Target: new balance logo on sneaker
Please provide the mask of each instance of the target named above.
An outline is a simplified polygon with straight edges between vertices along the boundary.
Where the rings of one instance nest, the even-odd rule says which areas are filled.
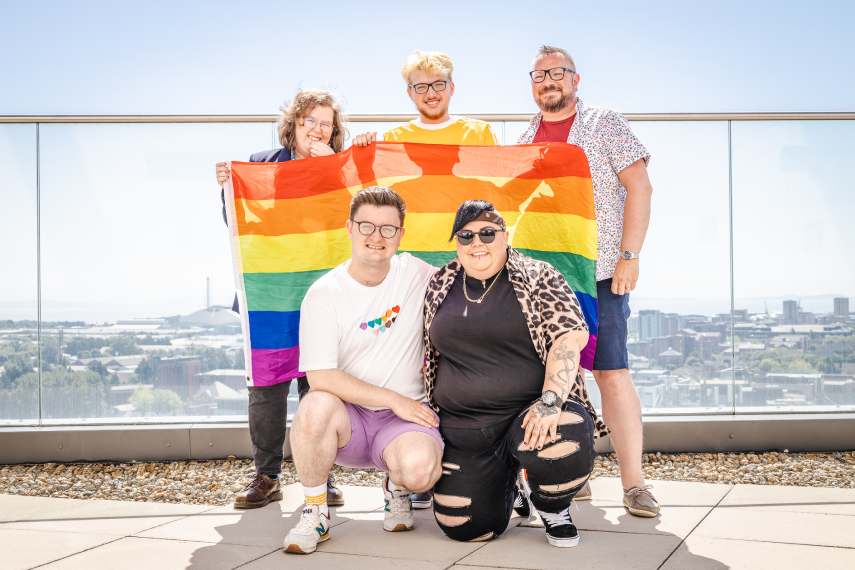
[[[547,540],[550,545],[564,548],[578,546],[580,539],[577,529],[573,523],[570,514],[570,507],[558,513],[551,513],[538,511],[543,521],[545,527]]]
[[[315,552],[318,544],[330,539],[330,519],[328,514],[322,512],[318,506],[308,506],[303,509],[300,521],[285,537],[283,546],[285,553],[300,554],[309,554]]]

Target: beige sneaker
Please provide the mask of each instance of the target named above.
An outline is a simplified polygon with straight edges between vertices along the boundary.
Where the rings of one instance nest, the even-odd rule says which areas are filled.
[[[398,490],[392,491],[388,490],[389,477],[386,475],[383,482],[384,498],[384,514],[383,529],[389,532],[399,532],[412,530],[414,526],[414,517],[412,512],[411,493],[407,491],[402,491]]]
[[[624,492],[623,503],[627,511],[634,516],[651,518],[657,516],[660,511],[660,507],[650,490],[651,485],[647,485],[640,487],[633,487]]]
[[[588,501],[592,500],[592,494],[589,482],[586,481],[584,485],[576,494],[573,498],[574,501]]]
[[[319,506],[306,506],[297,525],[291,529],[284,539],[283,546],[284,552],[295,554],[309,554],[315,552],[318,544],[330,539],[330,519],[328,515],[321,512]]]

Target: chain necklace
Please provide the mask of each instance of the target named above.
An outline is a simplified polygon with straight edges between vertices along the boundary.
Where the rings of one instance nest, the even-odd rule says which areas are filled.
[[[466,284],[466,280],[467,276],[464,269],[464,276],[462,282],[464,297],[468,302],[477,304],[481,304],[485,298],[499,279],[503,271],[503,269],[498,272],[489,286],[485,290],[483,294],[477,299],[473,299],[469,297]],[[483,279],[481,283],[484,283]]]

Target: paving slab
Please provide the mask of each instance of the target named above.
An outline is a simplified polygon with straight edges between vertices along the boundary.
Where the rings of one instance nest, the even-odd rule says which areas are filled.
[[[136,536],[148,538],[173,539],[213,543],[223,543],[253,546],[280,547],[287,532],[298,522],[303,505],[302,486],[294,484],[283,489],[283,500],[271,503],[259,509],[235,509],[231,506],[218,507],[195,516],[180,519],[137,534]],[[346,502],[345,506],[331,509],[331,522],[333,527],[352,520],[371,520],[373,525],[380,525],[382,520],[382,492],[379,488],[343,486]]]
[[[718,508],[713,510],[691,535],[704,537],[810,545],[855,548],[855,517],[848,516],[769,510],[759,510],[748,508]]]
[[[75,499],[24,496],[20,495],[9,495],[1,494],[0,499],[0,523],[54,518],[58,512],[66,512],[81,505],[82,501]]]
[[[709,514],[713,507],[665,506],[659,516],[652,518],[642,518],[631,515],[621,506],[599,506],[589,503],[582,503],[572,511],[572,515],[574,522],[581,531],[588,530],[642,534],[677,536],[681,539],[687,537],[698,524]]]
[[[683,506],[687,507],[716,506],[732,489],[734,485],[726,484],[657,480],[650,480],[646,482],[653,487],[652,492],[661,506]],[[592,501],[594,505],[606,506],[617,505],[622,506],[623,489],[619,478],[611,477],[599,477],[591,481],[592,495]]]
[[[321,552],[317,552],[310,555],[300,555],[286,554],[280,551],[272,553],[241,568],[241,570],[282,570],[286,568],[290,570],[327,570],[333,568],[352,570],[443,570],[449,566],[441,562],[431,562],[408,559],[383,558],[372,556],[350,555]]]
[[[721,501],[731,489],[730,485],[707,484],[690,482],[652,481],[655,495],[662,506],[662,514],[653,518],[643,518],[630,515],[624,508],[622,502],[622,487],[618,478],[601,477],[592,481],[592,501],[573,502],[572,515],[575,523],[580,530],[588,530],[676,536],[684,538],[707,516],[714,506]],[[539,519],[523,522],[521,526],[537,528],[541,528],[542,524]]]
[[[5,570],[27,569],[66,557],[79,552],[116,540],[116,536],[104,534],[90,533],[69,533],[39,530],[26,530],[6,528],[0,528],[0,566]]]
[[[855,516],[855,489],[804,487],[796,487],[765,485],[740,485],[735,486],[722,502],[720,507],[731,508],[748,508],[760,510],[767,510],[833,514]]]
[[[270,548],[265,548],[225,544],[212,544],[185,541],[148,539],[133,537],[127,537],[66,558],[43,567],[52,570],[84,570],[121,568],[123,570],[179,569],[196,570],[230,570],[270,553]]]
[[[476,566],[461,564],[456,564],[449,568],[461,570],[526,570],[524,569],[517,569],[509,567],[491,566]]]
[[[545,569],[592,568],[602,569],[643,570],[655,569],[680,545],[681,539],[675,536],[588,531],[581,533],[581,543],[575,548],[558,548],[548,545],[542,529],[520,527],[510,529],[497,539],[488,543],[473,553],[460,560],[458,564],[471,566],[507,568]]]
[[[720,539],[697,536],[690,536],[688,540],[680,546],[661,570],[716,570],[720,568],[729,568],[733,570],[772,570],[795,569],[852,570],[855,566],[855,550],[851,549],[737,540]]]
[[[432,509],[415,511],[415,527],[414,531],[393,533],[385,532],[380,521],[353,520],[340,525],[331,530],[331,539],[319,545],[319,551],[323,552],[404,559],[400,567],[406,568],[409,560],[418,560],[444,564],[448,566],[485,545],[485,543],[471,543],[450,541],[440,530],[435,521]]]
[[[30,513],[14,517],[12,521],[0,524],[0,528],[100,533],[122,536],[134,534],[176,520],[212,509],[212,506],[102,500],[82,500],[46,499],[46,501],[59,501],[54,509],[44,500],[29,505]],[[26,498],[32,500],[37,498]]]

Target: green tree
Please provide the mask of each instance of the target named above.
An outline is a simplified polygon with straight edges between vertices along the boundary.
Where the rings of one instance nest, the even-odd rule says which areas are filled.
[[[137,344],[134,337],[130,336],[120,336],[111,339],[109,345],[113,355],[121,356],[128,355],[138,354],[142,351]]]
[[[17,354],[11,356],[4,362],[3,366],[4,370],[0,380],[5,385],[10,385],[13,381],[27,373],[33,372],[33,363],[31,357]]]
[[[134,406],[136,414],[142,416],[173,416],[183,413],[184,405],[179,395],[171,390],[163,389],[137,388],[128,401]]]

